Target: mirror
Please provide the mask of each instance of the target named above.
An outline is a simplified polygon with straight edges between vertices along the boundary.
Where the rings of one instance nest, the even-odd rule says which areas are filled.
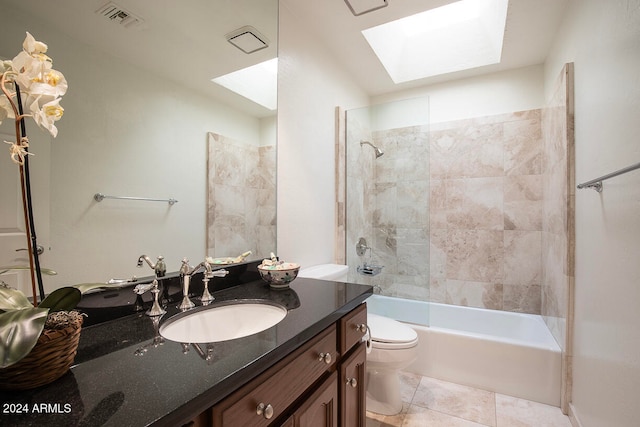
[[[195,264],[207,257],[232,257],[253,249],[252,259],[260,259],[275,249],[275,199],[264,188],[251,192],[234,181],[242,165],[275,167],[275,162],[249,158],[261,146],[275,146],[276,112],[214,83],[212,79],[277,57],[278,0],[189,0],[181,2],[150,2],[143,0],[90,1],[66,0],[44,3],[38,0],[4,0],[0,22],[4,31],[0,43],[0,57],[10,59],[20,51],[26,31],[48,45],[54,68],[64,74],[70,87],[60,103],[65,109],[64,117],[57,123],[58,135],[54,140],[27,120],[27,135],[30,141],[32,185],[38,243],[44,247],[40,265],[57,271],[59,275],[44,277],[46,292],[63,285],[153,275],[152,270],[135,268],[140,254],[164,256],[169,271],[177,271],[184,256]],[[250,228],[245,217],[239,214],[266,202],[274,204],[260,212],[268,226],[246,234],[262,238],[261,249],[247,247],[248,242],[236,239],[238,230]],[[252,26],[267,46],[248,54],[227,41],[226,35],[245,26]],[[12,242],[0,264],[28,264],[25,252],[16,252]],[[211,150],[213,134],[235,144],[223,155]],[[177,203],[106,198],[97,202],[94,194],[157,199],[176,199]],[[0,233],[18,235],[22,226],[14,217],[9,228],[0,222]],[[225,202],[221,216],[222,200],[212,199],[212,185],[224,186]],[[12,134],[14,124],[5,120],[0,127],[3,137]],[[225,223],[208,233],[207,225],[224,215]],[[0,195],[14,203],[14,187]],[[3,276],[3,280],[13,285],[23,279]],[[107,4],[123,13],[103,12]],[[31,284],[18,283],[25,292]],[[251,51],[256,37],[247,44]],[[251,150],[237,146],[245,143]]]

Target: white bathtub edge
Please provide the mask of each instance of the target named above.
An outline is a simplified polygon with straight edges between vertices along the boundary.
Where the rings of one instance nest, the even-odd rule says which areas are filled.
[[[464,335],[452,334],[444,330],[409,324],[419,334],[418,358],[406,371],[446,381],[559,407],[561,388],[561,353],[532,347],[524,347],[510,343],[495,341],[489,342],[485,339]]]

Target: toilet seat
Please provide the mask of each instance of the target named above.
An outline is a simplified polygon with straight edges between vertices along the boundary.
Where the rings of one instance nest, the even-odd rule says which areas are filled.
[[[370,330],[372,346],[374,348],[392,350],[397,350],[411,348],[416,346],[418,342],[418,337],[416,331],[409,327],[395,320],[370,313],[367,314],[367,322]]]

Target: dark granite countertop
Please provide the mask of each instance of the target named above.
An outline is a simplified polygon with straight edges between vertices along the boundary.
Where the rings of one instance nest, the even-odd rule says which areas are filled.
[[[247,275],[249,281],[212,293],[216,299],[211,306],[224,301],[250,299],[274,301],[287,307],[289,312],[279,324],[262,332],[243,338],[212,344],[212,358],[207,362],[192,345],[185,354],[183,344],[166,340],[161,344],[153,320],[141,312],[83,328],[75,366],[59,380],[38,389],[21,392],[0,392],[2,407],[0,426],[139,426],[156,425],[179,426],[213,405],[252,379],[364,301],[372,292],[371,286],[298,278],[285,290],[274,290],[254,275]],[[177,312],[175,301],[167,305],[168,312],[159,321],[160,325]],[[206,352],[206,345],[200,344],[201,348]],[[199,305],[196,298],[191,299]]]

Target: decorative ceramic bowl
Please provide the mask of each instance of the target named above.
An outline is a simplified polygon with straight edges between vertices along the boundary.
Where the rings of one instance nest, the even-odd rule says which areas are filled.
[[[273,288],[286,288],[297,276],[301,265],[294,263],[283,263],[281,264],[265,266],[267,265],[259,265],[258,268],[262,279],[266,282]]]

